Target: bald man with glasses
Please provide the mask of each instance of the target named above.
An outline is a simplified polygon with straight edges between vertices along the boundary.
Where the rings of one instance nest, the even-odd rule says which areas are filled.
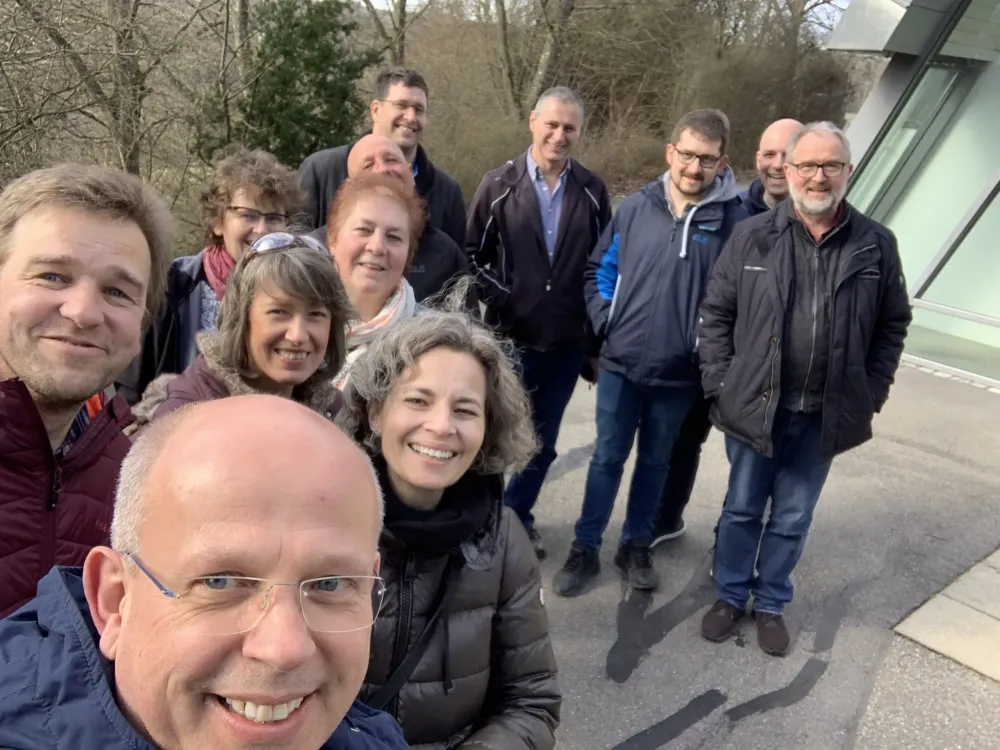
[[[384,596],[377,545],[382,523],[382,499],[371,464],[359,448],[328,420],[285,398],[257,395],[222,399],[183,408],[152,425],[134,445],[121,467],[109,547],[92,549],[82,568],[54,568],[40,583],[37,598],[0,624],[0,747],[31,748],[60,747],[71,737],[79,750],[141,748],[238,750],[263,747],[296,750],[402,750],[407,747],[393,719],[356,701],[368,664],[370,633]]]

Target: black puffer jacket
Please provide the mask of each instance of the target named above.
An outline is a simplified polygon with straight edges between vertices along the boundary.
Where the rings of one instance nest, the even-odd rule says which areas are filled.
[[[384,464],[375,457],[387,503],[387,527],[381,542],[381,574],[387,586],[383,607],[372,633],[370,665],[360,697],[370,701],[417,641],[446,587],[449,593],[444,611],[419,662],[396,698],[384,706],[401,724],[408,744],[420,750],[549,750],[554,747],[554,731],[558,723],[561,703],[537,560],[524,530],[514,514],[502,505],[503,477],[468,474],[446,493],[442,503],[488,503],[485,525],[454,550],[428,548],[419,550],[402,542],[391,533],[393,505],[399,503],[385,477]]]
[[[715,399],[711,413],[713,423],[726,433],[754,447],[765,456],[772,456],[774,415],[781,397],[782,360],[795,276],[791,201],[787,200],[775,209],[739,223],[716,264],[701,309],[699,352],[704,392]],[[871,438],[873,416],[885,403],[903,351],[904,341],[912,315],[896,241],[891,231],[845,204],[847,219],[840,231],[846,231],[836,267],[830,309],[829,361],[822,405],[822,444],[824,453],[831,457],[857,446]]]

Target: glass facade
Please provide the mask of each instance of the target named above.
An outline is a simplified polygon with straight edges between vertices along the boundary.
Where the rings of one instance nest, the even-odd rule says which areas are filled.
[[[910,95],[887,128],[864,167],[853,180],[848,197],[854,205],[891,228],[897,237],[909,288],[914,301],[914,319],[906,350],[910,355],[994,381],[1000,381],[1000,211],[1000,150],[995,147],[1000,111],[1000,0],[971,0],[937,53],[930,57]]]

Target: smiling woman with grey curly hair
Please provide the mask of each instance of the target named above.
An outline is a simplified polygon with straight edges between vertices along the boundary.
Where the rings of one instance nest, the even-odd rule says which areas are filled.
[[[371,452],[385,496],[385,528],[380,542],[381,574],[387,585],[386,601],[394,603],[378,618],[372,633],[370,663],[361,697],[370,705],[394,713],[411,747],[432,748],[463,746],[552,748],[561,705],[537,559],[522,524],[503,504],[503,473],[522,469],[537,449],[528,399],[510,357],[510,345],[463,313],[431,310],[398,323],[379,337],[355,363],[344,391],[346,404],[337,421]]]

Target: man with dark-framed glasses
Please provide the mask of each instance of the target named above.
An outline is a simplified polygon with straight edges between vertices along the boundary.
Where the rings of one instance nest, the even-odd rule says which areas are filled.
[[[395,67],[381,71],[376,79],[373,98],[369,106],[373,134],[391,139],[402,151],[413,176],[417,192],[427,205],[428,224],[448,235],[462,249],[466,243],[466,222],[464,198],[458,182],[431,161],[421,143],[428,122],[429,88],[425,79],[417,70]],[[326,224],[330,205],[339,188],[348,177],[348,158],[357,141],[318,151],[305,159],[299,168],[299,181],[307,196],[307,210],[315,229]]]
[[[844,200],[852,167],[847,137],[831,123],[819,122],[802,127],[788,143],[784,168],[790,196],[776,208],[740,224],[715,267],[701,311],[700,348],[704,391],[713,399],[711,419],[726,435],[726,449],[732,469],[718,533],[713,572],[718,600],[703,618],[702,633],[709,641],[723,641],[733,633],[751,598],[759,645],[767,654],[783,656],[792,643],[782,613],[794,594],[790,576],[802,554],[816,506],[834,457],[871,439],[873,416],[884,406],[900,360],[911,312],[896,240],[891,231],[860,213]],[[765,524],[764,513],[770,499],[770,513]]]
[[[0,624],[0,747],[26,748],[60,747],[69,741],[79,750],[288,748],[292,750],[402,750],[406,745],[394,720],[355,701],[368,665],[370,632],[384,595],[377,548],[382,519],[382,500],[371,464],[358,447],[328,420],[289,400],[271,396],[239,396],[186,407],[153,424],[134,445],[121,468],[109,546],[92,549],[82,568],[55,568],[39,583],[38,597]]]
[[[725,157],[730,131],[728,117],[717,109],[702,109],[687,113],[676,124],[666,150],[667,172],[621,204],[590,256],[585,277],[585,295],[588,315],[595,334],[603,340],[597,382],[597,441],[588,471],[582,510],[569,556],[553,582],[557,594],[577,596],[599,572],[599,551],[621,481],[624,465],[638,431],[637,457],[630,485],[626,518],[614,562],[633,588],[654,591],[660,583],[650,555],[656,516],[676,439],[690,411],[703,396],[700,392],[696,327],[699,306],[713,266],[727,237],[747,214],[738,199],[735,179]]]

